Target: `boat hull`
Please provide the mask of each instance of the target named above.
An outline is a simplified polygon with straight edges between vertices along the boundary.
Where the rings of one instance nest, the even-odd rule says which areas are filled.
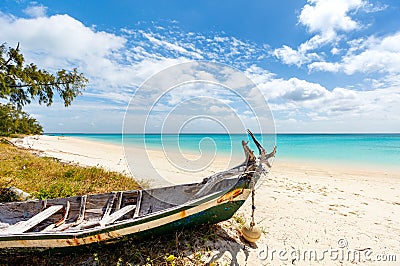
[[[240,185],[236,186],[226,193],[200,201],[198,205],[185,206],[171,211],[150,216],[146,219],[141,219],[111,227],[77,234],[25,234],[3,237],[0,242],[0,248],[2,253],[28,252],[52,249],[58,250],[68,248],[80,247],[98,243],[113,243],[124,240],[128,238],[142,239],[151,236],[163,235],[175,232],[182,229],[206,224],[213,224],[230,219],[234,214],[243,204],[250,193],[247,181]]]

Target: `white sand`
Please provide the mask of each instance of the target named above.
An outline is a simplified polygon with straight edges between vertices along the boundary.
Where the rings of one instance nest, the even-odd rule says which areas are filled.
[[[240,241],[232,241],[221,239],[216,250],[212,250],[206,259],[229,265],[354,265],[400,265],[400,173],[392,171],[375,171],[351,167],[320,165],[302,162],[280,161],[278,156],[267,179],[260,184],[256,192],[256,222],[264,231],[257,245],[251,246]],[[39,136],[27,138],[23,141],[19,141],[18,145],[42,151],[44,154],[64,160],[91,166],[97,166],[130,174],[126,164],[122,147],[116,145],[100,143],[68,137]],[[184,174],[169,165],[162,152],[150,151],[149,156],[162,176],[175,176],[169,181],[175,183],[199,180],[208,175],[226,168],[228,164],[221,159],[214,161],[212,165],[202,172],[192,173],[190,180],[182,180]],[[230,236],[238,240],[234,226],[235,222],[231,220],[220,224]],[[238,212],[237,216],[243,216],[249,219],[251,210],[250,199]],[[392,259],[388,255],[396,255],[396,262],[378,262],[375,260]],[[318,261],[308,259],[310,254],[317,255]],[[361,262],[352,260],[354,254],[359,255]],[[301,257],[305,253],[306,259]],[[347,260],[347,253],[351,258]],[[138,150],[138,155],[143,151]],[[339,247],[346,244],[344,248]],[[260,254],[262,250],[267,251]]]

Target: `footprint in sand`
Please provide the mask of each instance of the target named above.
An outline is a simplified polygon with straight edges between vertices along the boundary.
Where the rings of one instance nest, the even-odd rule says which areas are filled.
[[[350,208],[348,206],[341,204],[329,204],[329,206],[334,207],[339,207]]]
[[[384,200],[379,198],[372,198],[375,200],[382,201],[382,202],[386,200]]]

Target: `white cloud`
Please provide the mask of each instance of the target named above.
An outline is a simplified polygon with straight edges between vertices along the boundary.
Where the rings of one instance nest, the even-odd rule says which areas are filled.
[[[258,67],[252,66],[251,68],[247,69],[245,73],[255,82],[257,86],[264,94],[268,100],[273,102],[279,99],[291,102],[298,102],[309,101],[317,99],[325,96],[329,91],[325,88],[319,84],[315,83],[308,82],[294,77],[287,80],[286,79],[278,78],[273,74]]]
[[[350,53],[343,58],[343,69],[346,74],[352,74],[356,72],[377,72],[400,73],[400,32],[395,33],[395,34],[381,38],[372,37],[365,41],[366,49],[359,53]]]
[[[100,58],[104,59],[115,51],[124,47],[126,40],[119,36],[101,31],[96,31],[83,25],[81,22],[67,15],[56,15],[49,17],[41,17],[29,19],[11,17],[2,15],[0,18],[0,38],[10,44],[20,42],[22,51],[27,53],[37,62],[41,63],[44,67],[54,67],[55,62],[57,67],[68,65],[68,62],[74,61],[83,62],[89,65],[94,58]],[[104,61],[99,63],[108,63]]]
[[[166,27],[158,27],[153,25],[145,29],[137,29],[133,30],[124,28],[122,31],[129,36],[130,41],[129,45],[135,50],[130,56],[136,60],[141,60],[151,58],[161,59],[167,57],[177,58],[182,57],[194,60],[207,60],[230,64],[235,63],[236,66],[241,67],[246,64],[251,60],[256,61],[263,59],[268,49],[249,42],[244,42],[233,37],[223,35],[218,33],[214,33],[209,35],[203,35],[191,32],[188,33],[180,31],[176,26],[170,28]]]
[[[400,114],[400,82],[393,82],[393,86],[387,87],[386,84],[377,83],[376,88],[365,91],[360,91],[349,88],[336,88],[329,90],[317,83],[310,82],[293,77],[288,79],[277,78],[274,74],[256,67],[253,67],[245,72],[257,85],[264,94],[269,103],[274,115],[278,131],[314,132],[319,130],[323,132],[395,132],[400,130],[400,116],[395,114]]]
[[[363,0],[339,0],[335,1],[325,0],[308,0],[307,4],[303,7],[298,18],[299,24],[304,25],[310,33],[314,34],[311,38],[301,44],[295,49],[284,45],[280,48],[274,50],[273,55],[286,64],[300,66],[317,61],[322,62],[324,54],[316,51],[324,46],[330,44],[334,45],[344,38],[341,34],[360,29],[364,26],[354,19],[355,14],[360,11],[369,12],[378,12],[385,8],[374,8],[375,6]],[[325,67],[329,69],[335,69],[329,64],[315,64],[310,67],[317,69]],[[335,46],[330,52],[335,56],[339,51]]]
[[[341,62],[336,62],[332,63],[328,62],[313,62],[308,67],[310,71],[315,70],[333,72],[343,72],[349,75],[359,72],[366,73],[376,72],[392,74],[400,74],[400,32],[395,33],[395,34],[379,38],[377,37],[371,37],[367,39],[361,39],[350,41],[350,47],[346,55],[343,56]]]
[[[278,48],[273,51],[273,55],[281,60],[285,64],[291,65],[295,65],[299,66],[299,67],[305,63],[309,62],[310,60],[305,54],[288,46],[284,45],[280,48]]]
[[[388,8],[388,5],[380,3],[376,3],[372,4],[373,3],[364,2],[363,10],[367,13],[373,13],[382,11]]]
[[[327,89],[316,83],[312,83],[296,78],[291,78],[287,80],[283,79],[273,79],[258,86],[264,93],[268,99],[273,101],[279,99],[283,100],[285,102],[297,102],[311,101],[325,97],[329,92]]]
[[[318,34],[314,36],[305,42],[300,45],[296,50],[288,46],[284,45],[280,48],[278,48],[273,51],[273,55],[282,60],[284,64],[292,65],[296,65],[299,67],[304,64],[317,60],[321,60],[321,56],[314,52],[309,52],[318,48],[326,43],[332,42],[336,38],[335,34],[329,33],[331,34],[318,35]]]
[[[56,15],[48,17],[41,17],[28,19],[15,17],[0,13],[0,39],[6,41],[10,46],[14,46],[18,42],[27,62],[35,62],[39,67],[54,70],[62,68],[70,69],[76,67],[90,79],[89,87],[91,96],[104,94],[110,96],[110,100],[121,101],[124,97],[127,101],[133,90],[139,86],[146,78],[168,66],[184,61],[184,59],[172,59],[161,56],[152,56],[145,50],[127,47],[127,38],[103,31],[97,31],[93,28],[88,27],[68,15]],[[124,92],[126,88],[131,89]]]
[[[200,53],[199,51],[193,52],[194,51],[189,51],[183,47],[178,44],[167,42],[169,41],[162,40],[155,37],[151,34],[143,32],[142,31],[143,36],[147,38],[151,43],[158,46],[163,47],[172,51],[173,51],[193,57],[196,59],[203,59],[203,57]]]
[[[308,69],[311,71],[317,70],[322,71],[337,72],[341,69],[341,65],[339,63],[321,62],[314,62],[308,65]]]
[[[47,9],[48,8],[42,5],[32,5],[23,10],[24,13],[32,17],[42,17],[46,16]]]
[[[336,48],[338,47],[333,47],[331,50],[332,55],[336,55],[340,53],[340,49]]]
[[[339,31],[347,32],[359,28],[359,24],[349,16],[349,13],[358,9],[365,5],[364,1],[360,0],[337,0],[333,1],[327,0],[309,0],[302,10],[299,17],[299,22],[307,27],[310,32],[315,33],[320,33],[323,35],[335,35]]]

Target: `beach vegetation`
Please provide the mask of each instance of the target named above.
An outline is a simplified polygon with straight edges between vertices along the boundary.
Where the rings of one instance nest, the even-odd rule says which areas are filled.
[[[232,217],[236,223],[240,225],[241,226],[243,226],[244,225],[246,221],[245,217],[241,214],[239,214],[235,213],[233,217]]]
[[[27,150],[19,148],[0,142],[0,189],[4,190],[7,187],[16,187],[32,195],[33,197],[41,199],[64,197],[94,193],[100,193],[112,191],[129,190],[138,189],[139,185],[133,178],[126,176],[120,173],[107,171],[101,168],[93,167],[84,167],[61,162],[59,160],[49,157],[42,157],[36,156]],[[4,199],[10,198],[10,195],[4,195]]]
[[[14,136],[20,134],[42,134],[43,130],[42,126],[39,123],[36,119],[32,117],[27,113],[17,108],[11,104],[4,104],[0,103],[0,136]]]
[[[34,134],[41,134],[43,131],[42,127],[37,120],[25,112],[21,108],[35,100],[40,104],[44,104],[48,106],[52,105],[55,95],[59,97],[65,106],[69,106],[76,97],[80,95],[88,82],[87,78],[75,68],[71,70],[60,69],[54,75],[47,70],[41,69],[33,63],[26,64],[23,54],[19,51],[19,42],[16,48],[8,47],[8,49],[4,43],[0,45],[0,99],[9,104],[0,103],[0,135],[5,136],[12,136],[15,134],[23,134],[27,135]]]

